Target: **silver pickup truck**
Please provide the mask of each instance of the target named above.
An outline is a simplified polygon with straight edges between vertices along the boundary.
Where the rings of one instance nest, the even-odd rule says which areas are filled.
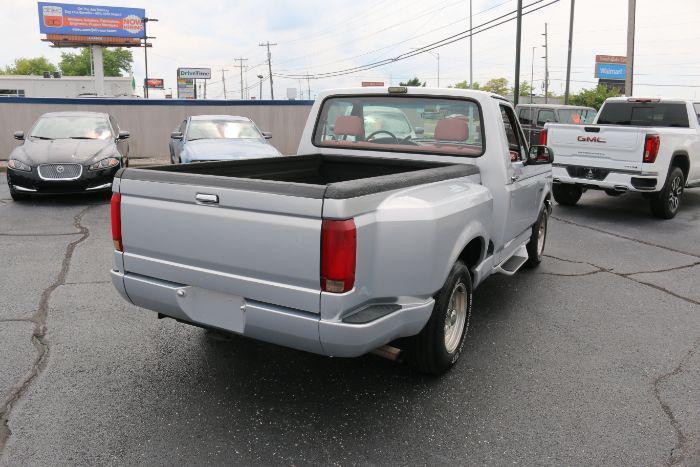
[[[498,96],[478,91],[393,87],[323,92],[313,106],[296,157],[202,163],[123,169],[115,178],[111,208],[116,267],[111,271],[115,288],[132,304],[159,312],[160,316],[325,355],[345,357],[359,356],[398,340],[410,361],[421,371],[440,374],[457,362],[466,338],[474,289],[492,273],[514,274],[523,264],[538,265],[545,246],[552,179],[550,149],[539,145],[529,148],[510,103]]]

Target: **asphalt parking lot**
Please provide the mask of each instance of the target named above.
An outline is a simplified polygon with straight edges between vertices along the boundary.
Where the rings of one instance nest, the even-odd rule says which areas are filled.
[[[64,197],[11,202],[4,174],[0,174],[0,420],[0,465],[53,464],[197,464],[208,463],[309,464],[625,464],[700,465],[700,190],[687,191],[680,214],[670,222],[652,218],[645,201],[632,194],[613,199],[599,193],[587,193],[577,208],[554,207],[544,262],[538,270],[490,278],[476,291],[471,329],[461,363],[442,379],[424,377],[399,364],[371,355],[351,360],[325,358],[236,337],[225,337],[169,320],[157,320],[155,314],[126,304],[108,282],[113,261],[107,197]]]

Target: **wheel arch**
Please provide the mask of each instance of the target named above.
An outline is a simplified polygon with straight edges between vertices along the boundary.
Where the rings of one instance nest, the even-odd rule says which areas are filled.
[[[683,171],[685,180],[687,181],[689,176],[690,168],[690,160],[689,156],[687,152],[682,150],[674,151],[671,161],[671,167],[679,167]]]

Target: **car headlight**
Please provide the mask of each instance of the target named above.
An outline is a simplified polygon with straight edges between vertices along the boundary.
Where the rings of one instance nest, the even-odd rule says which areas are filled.
[[[115,158],[111,157],[110,158],[106,158],[99,161],[89,166],[89,170],[100,170],[117,166],[119,164],[119,160]]]
[[[8,167],[15,170],[26,171],[31,171],[31,167],[28,165],[18,160],[14,159],[10,159],[8,163]]]

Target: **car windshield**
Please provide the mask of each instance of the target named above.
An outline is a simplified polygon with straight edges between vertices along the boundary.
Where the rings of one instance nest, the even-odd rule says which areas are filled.
[[[205,120],[200,120],[192,119],[188,132],[188,140],[207,139],[249,139],[254,138],[261,139],[261,135],[253,123],[248,121],[239,121],[219,119]]]
[[[587,109],[584,108],[580,109],[559,109],[559,123],[580,124],[591,124],[594,120],[597,112],[593,109]]]
[[[106,117],[98,116],[46,116],[39,119],[31,132],[30,137],[41,139],[92,139],[107,140],[113,136],[112,131]]]
[[[396,151],[467,156],[473,157],[481,155],[484,151],[480,111],[476,102],[465,98],[455,99],[424,97],[392,96],[353,96],[329,98],[323,104],[314,135],[314,145],[326,147],[343,147],[355,149]]]

